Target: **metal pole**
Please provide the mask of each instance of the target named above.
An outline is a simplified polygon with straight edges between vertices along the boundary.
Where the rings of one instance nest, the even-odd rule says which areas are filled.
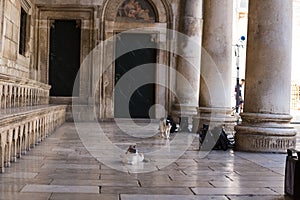
[[[236,113],[239,113],[239,106],[240,102],[239,97],[240,91],[239,76],[239,46],[237,43],[235,52],[236,60],[237,75],[236,82]]]
[[[246,39],[245,36],[241,36],[240,40],[240,44],[236,44],[235,46],[236,46],[235,52],[236,60],[237,76],[236,81],[236,113],[239,113],[240,99],[241,89],[239,81],[239,63],[240,53],[240,49],[238,48],[243,47],[243,43],[245,40]]]

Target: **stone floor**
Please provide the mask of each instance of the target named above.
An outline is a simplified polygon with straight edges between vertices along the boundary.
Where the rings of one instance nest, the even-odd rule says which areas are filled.
[[[114,123],[103,122],[100,126],[90,123],[83,123],[76,126],[72,123],[66,123],[44,141],[8,168],[5,174],[0,174],[0,200],[16,199],[29,200],[59,199],[66,200],[96,199],[107,200],[151,200],[155,199],[166,200],[207,200],[211,199],[222,200],[277,200],[290,199],[284,195],[284,176],[285,154],[275,154],[251,153],[216,150],[209,152],[197,152],[197,143],[185,135],[186,140],[178,136],[177,143],[173,144],[176,136],[172,136],[170,143],[154,134],[150,137],[134,135],[140,131],[135,125],[120,121],[118,128]],[[140,151],[144,153],[146,162],[142,163],[137,166],[123,165],[121,157],[129,144],[137,144]],[[139,124],[144,125],[145,133],[157,133],[157,124]],[[100,128],[104,134],[98,138],[93,133]],[[122,132],[131,132],[133,135],[127,135]],[[183,145],[186,143],[190,144],[187,148]]]

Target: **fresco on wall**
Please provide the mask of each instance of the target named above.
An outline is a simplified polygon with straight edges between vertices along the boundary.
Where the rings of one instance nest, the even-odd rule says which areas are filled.
[[[117,21],[131,21],[150,22],[155,22],[155,13],[153,8],[151,4],[145,0],[125,0],[121,5],[119,9],[118,10],[117,17]]]

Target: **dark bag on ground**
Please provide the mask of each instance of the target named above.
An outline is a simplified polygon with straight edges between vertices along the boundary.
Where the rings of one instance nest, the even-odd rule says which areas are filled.
[[[227,137],[227,135],[223,129],[219,130],[221,131],[221,133],[218,140],[213,149],[216,150],[222,150],[226,151],[229,147],[229,141]]]
[[[219,135],[219,137],[216,143],[213,148],[215,150],[222,150],[226,151],[228,148],[232,148],[234,145],[235,144],[234,137],[226,134],[224,128],[214,128],[211,132],[212,135]],[[208,132],[209,126],[208,124],[203,124],[203,127],[199,130],[198,135],[199,133],[199,150],[200,150],[202,143],[203,143]],[[213,138],[213,136],[210,137]]]
[[[286,194],[296,199],[300,199],[300,159],[299,161],[300,155],[300,151],[296,151],[295,149],[288,149],[287,152],[286,162],[285,169],[285,181],[284,190],[285,194]]]

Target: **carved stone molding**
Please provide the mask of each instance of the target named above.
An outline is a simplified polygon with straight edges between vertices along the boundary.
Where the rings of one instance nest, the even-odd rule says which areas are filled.
[[[168,7],[169,7],[167,2],[164,0],[148,0],[149,4],[151,4],[153,7],[156,13],[157,22],[162,23],[167,23],[168,21],[168,16],[172,15],[169,10]],[[108,0],[104,9],[104,19],[108,21],[116,21],[118,11],[119,7],[123,4],[124,0]]]
[[[286,114],[275,114],[253,113],[241,113],[242,120],[242,124],[235,126],[236,133],[235,137],[236,141],[236,149],[244,151],[265,152],[286,152],[286,149],[291,148],[295,148],[296,142],[296,136],[297,132],[290,123],[291,116]]]
[[[245,131],[242,135],[241,132],[235,136],[236,143],[236,147],[234,147],[238,150],[256,152],[279,152],[283,153],[286,152],[286,149],[291,148],[295,148],[296,142],[296,137],[294,136],[279,136],[271,135],[273,136],[260,135],[256,132],[249,133],[251,128],[249,130],[245,130]],[[270,129],[270,132],[275,130],[274,129]],[[283,132],[286,130],[282,130]]]

